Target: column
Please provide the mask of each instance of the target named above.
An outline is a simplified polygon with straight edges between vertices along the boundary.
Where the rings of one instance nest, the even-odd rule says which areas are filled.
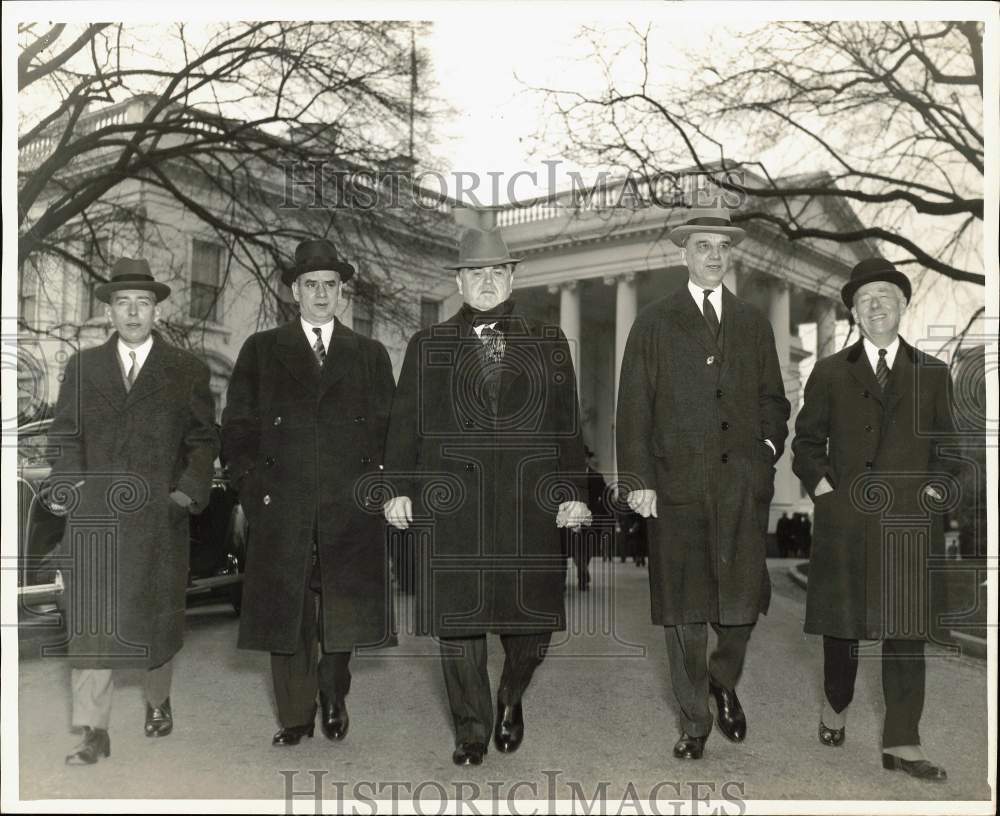
[[[634,273],[626,273],[621,275],[605,277],[604,281],[605,285],[615,285],[615,370],[614,393],[617,398],[622,362],[628,335],[637,313],[637,293]]]
[[[791,373],[790,291],[787,282],[780,280],[771,280],[769,289],[768,315],[772,328],[786,396],[790,402],[794,402],[794,395],[790,393],[790,389],[795,387]],[[769,529],[773,530],[775,526],[775,519],[780,517],[782,511],[792,510],[798,496],[798,483],[791,470],[790,440],[795,418],[793,414],[789,420],[789,436],[786,442],[786,451],[776,465],[774,498],[772,502]]]
[[[552,285],[548,287],[550,293],[560,292],[560,327],[568,340],[579,386],[581,375],[579,364],[580,324],[580,300],[579,289],[576,281],[570,281],[560,284]]]
[[[832,354],[836,351],[836,332],[837,306],[835,302],[826,298],[817,298],[816,309],[816,327],[817,334],[816,345],[816,360],[821,359]]]

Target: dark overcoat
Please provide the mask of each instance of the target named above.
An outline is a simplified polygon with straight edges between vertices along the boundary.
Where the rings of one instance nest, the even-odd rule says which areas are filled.
[[[776,460],[782,453],[790,407],[786,399],[772,329],[763,314],[724,288],[720,340],[714,338],[686,286],[646,308],[637,318],[629,334],[622,365],[617,412],[617,449],[619,477],[626,489],[651,489],[657,492],[658,517],[648,521],[652,622],[663,626],[707,621],[730,625],[751,623],[769,607],[770,583],[766,566],[766,537]],[[775,453],[764,440],[773,442]]]
[[[49,438],[59,452],[48,481],[53,500],[69,507],[62,548],[68,654],[78,668],[156,667],[171,658],[182,646],[189,557],[189,512],[168,498],[174,489],[184,492],[203,509],[208,506],[215,461],[219,448],[207,365],[190,353],[172,346],[154,332],[153,346],[131,389],[127,391],[117,351],[117,332],[105,344],[74,354],[67,363]]]
[[[304,597],[311,572],[314,534],[317,544],[321,579],[323,648],[327,651],[348,651],[355,647],[394,644],[384,526],[378,489],[385,433],[394,385],[390,360],[384,347],[336,322],[326,360],[321,369],[306,338],[299,317],[281,326],[251,335],[243,345],[231,377],[223,419],[223,450],[229,471],[236,479],[250,528],[238,647],[293,654],[299,637]]]
[[[409,342],[393,404],[386,451],[387,487],[413,501],[414,520],[406,539],[416,552],[418,627],[421,632],[442,637],[468,637],[488,632],[519,633],[564,630],[565,564],[555,517],[561,501],[587,501],[586,471],[574,372],[568,341],[559,329],[519,315],[515,306],[504,325],[505,345],[495,413],[484,391],[482,346],[464,308],[446,321],[417,333]]]
[[[811,495],[824,475],[835,489],[816,498],[805,624],[805,632],[854,639],[879,639],[883,637],[922,639],[928,634],[928,558],[931,551],[942,552],[943,525],[940,505],[925,494],[926,485],[935,481],[944,497],[956,495],[951,463],[941,458],[940,448],[952,432],[951,381],[947,365],[901,340],[885,394],[881,390],[861,342],[817,362],[806,384],[803,406],[797,416],[793,444],[793,469]]]

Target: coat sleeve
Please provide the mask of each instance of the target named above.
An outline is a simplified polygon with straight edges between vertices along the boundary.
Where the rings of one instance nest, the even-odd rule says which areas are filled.
[[[388,496],[407,496],[414,500],[418,491],[416,472],[419,465],[420,441],[418,435],[419,412],[421,408],[419,401],[419,347],[421,334],[417,333],[408,343],[397,386],[392,398],[384,451],[384,472]]]
[[[223,412],[222,429],[222,451],[228,470],[238,489],[244,479],[255,467],[260,441],[261,408],[259,402],[257,342],[255,336],[250,336],[243,345],[232,373],[227,391],[227,404]]]
[[[654,412],[658,371],[657,349],[651,322],[639,319],[635,322],[630,330],[622,360],[616,417],[616,440],[619,477],[625,489],[656,489],[655,460],[650,447],[654,432]]]
[[[373,373],[370,383],[371,390],[372,422],[372,429],[376,454],[376,461],[384,466],[385,444],[395,387],[391,361],[387,351],[381,343],[375,342]]]
[[[560,422],[564,423],[559,436],[559,472],[566,481],[567,499],[588,503],[588,491],[586,456],[583,442],[577,384],[569,342],[561,330],[557,330],[558,355],[553,355],[562,362],[556,364],[553,378],[556,389]]]
[[[933,422],[931,430],[933,436],[930,448],[929,472],[942,474],[949,473],[958,478],[962,468],[960,458],[956,456],[947,456],[943,453],[947,447],[954,447],[958,445],[955,428],[953,411],[954,401],[953,382],[949,368],[945,364],[934,366],[935,380]]]
[[[83,415],[80,409],[80,394],[79,387],[81,359],[79,353],[75,353],[68,360],[64,370],[64,374],[48,436],[51,444],[58,449],[59,453],[51,463],[52,467],[50,478],[63,473],[72,474],[85,473],[87,464],[83,440]]]
[[[793,456],[792,469],[812,498],[819,482],[825,476],[831,485],[837,487],[832,473],[828,453],[828,441],[830,429],[830,406],[829,379],[824,366],[820,363],[815,366],[806,383],[803,403],[796,419],[795,434],[792,444]]]
[[[176,488],[190,497],[201,511],[208,506],[214,469],[214,462],[220,448],[220,443],[214,420],[214,404],[209,385],[211,372],[202,361],[196,361],[188,397],[188,420],[183,442],[185,467],[177,481]]]
[[[782,373],[771,324],[765,320],[763,324],[764,336],[758,346],[759,384],[759,413],[761,424],[761,439],[771,441],[775,449],[775,462],[781,457],[788,432],[788,422],[791,407],[785,393]]]

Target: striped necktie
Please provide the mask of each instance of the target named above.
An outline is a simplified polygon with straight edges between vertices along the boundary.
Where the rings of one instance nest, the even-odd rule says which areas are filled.
[[[322,368],[326,358],[326,352],[322,338],[322,330],[318,327],[314,327],[311,331],[316,335],[316,339],[312,347],[319,366]]]
[[[130,351],[129,353],[131,364],[126,379],[126,387],[127,391],[130,391],[136,380],[139,368],[135,351]]]
[[[878,349],[878,355],[879,359],[876,368],[875,374],[883,393],[887,387],[890,371],[886,361],[887,349]]]

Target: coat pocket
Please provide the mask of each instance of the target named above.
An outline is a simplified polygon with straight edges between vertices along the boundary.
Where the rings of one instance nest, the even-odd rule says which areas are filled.
[[[700,501],[705,496],[705,474],[703,436],[698,430],[689,432],[663,433],[656,435],[653,440],[652,451],[656,458],[658,502],[670,505],[686,504]]]

